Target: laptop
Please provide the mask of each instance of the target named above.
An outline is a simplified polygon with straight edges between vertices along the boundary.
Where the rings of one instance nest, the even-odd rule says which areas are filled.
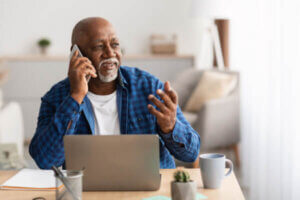
[[[88,191],[98,190],[107,191],[151,191],[158,190],[160,186],[159,161],[159,139],[157,135],[147,135],[68,135],[64,136],[65,162],[67,170],[80,170],[84,168],[83,185],[83,190]]]

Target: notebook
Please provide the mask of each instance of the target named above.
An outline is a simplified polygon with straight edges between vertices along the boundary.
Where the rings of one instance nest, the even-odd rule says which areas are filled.
[[[56,190],[55,180],[54,173],[52,170],[27,169],[26,169],[22,169],[15,175],[9,179],[0,186],[1,189],[16,190]],[[64,185],[60,185],[59,188],[60,188]]]

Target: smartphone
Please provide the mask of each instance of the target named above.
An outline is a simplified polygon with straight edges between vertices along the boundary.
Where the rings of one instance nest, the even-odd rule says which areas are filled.
[[[69,58],[70,61],[71,59],[77,49],[78,52],[78,57],[83,57],[83,56],[78,46],[76,45],[78,44],[74,44],[71,51]],[[91,75],[87,75],[86,78],[86,79],[88,83],[91,77]]]
[[[69,58],[70,61],[72,57],[76,50],[78,50],[78,54],[79,52],[78,57],[83,57],[83,56],[79,48],[76,44],[74,44],[71,51]]]

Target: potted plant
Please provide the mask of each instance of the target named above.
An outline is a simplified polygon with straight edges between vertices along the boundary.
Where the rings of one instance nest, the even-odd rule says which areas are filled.
[[[197,189],[197,185],[195,181],[190,180],[190,176],[187,171],[179,170],[174,173],[174,179],[175,179],[171,184],[171,190],[172,200],[196,200]]]
[[[42,54],[46,54],[47,52],[47,50],[51,43],[49,39],[45,38],[41,38],[38,42],[38,47],[39,45]]]

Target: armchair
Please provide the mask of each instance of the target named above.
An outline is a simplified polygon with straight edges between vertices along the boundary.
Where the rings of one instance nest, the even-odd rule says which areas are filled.
[[[179,99],[179,105],[182,109],[184,115],[193,127],[199,134],[201,138],[201,152],[207,152],[217,148],[229,148],[233,150],[235,155],[236,165],[239,166],[240,162],[238,148],[238,144],[240,140],[239,101],[239,76],[238,72],[214,70],[198,70],[194,68],[185,71],[174,80],[171,83],[172,87],[177,91]],[[218,73],[224,73],[235,74],[238,80],[232,92],[228,95],[224,97],[207,101],[204,104],[197,112],[186,112],[184,109],[187,102],[201,78],[204,71],[214,71]],[[189,166],[188,164],[176,160],[176,164],[179,165]],[[191,165],[194,167],[198,167],[198,160]]]

